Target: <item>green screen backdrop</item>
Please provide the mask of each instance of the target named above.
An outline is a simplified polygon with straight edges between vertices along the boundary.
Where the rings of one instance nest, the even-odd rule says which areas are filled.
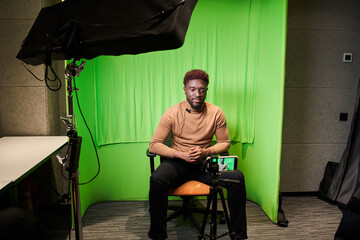
[[[229,154],[239,156],[238,168],[245,174],[247,199],[258,203],[273,222],[277,222],[283,105],[287,0],[199,0],[193,13],[183,47],[173,50],[146,53],[137,55],[109,56],[102,56],[87,62],[84,70],[75,81],[76,87],[80,89],[78,97],[83,113],[94,138],[100,158],[101,168],[99,176],[89,184],[81,185],[80,190],[82,215],[91,204],[103,201],[111,201],[148,200],[150,165],[145,153],[152,135],[161,116],[167,108],[185,99],[182,81],[184,74],[191,69],[202,69],[208,72],[210,79],[207,101],[220,106],[226,115],[232,144]],[[79,134],[83,139],[80,157],[80,182],[86,182],[96,174],[98,167],[90,136],[75,103],[76,122]]]

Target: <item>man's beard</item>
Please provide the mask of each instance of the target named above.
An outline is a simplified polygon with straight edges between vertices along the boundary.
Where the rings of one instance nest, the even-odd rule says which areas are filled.
[[[191,107],[196,110],[201,109],[204,104],[204,101],[203,100],[199,100],[201,101],[199,105],[194,105],[192,101],[188,101]]]

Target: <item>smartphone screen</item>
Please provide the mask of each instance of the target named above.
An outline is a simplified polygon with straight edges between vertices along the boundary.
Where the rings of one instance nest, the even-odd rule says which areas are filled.
[[[236,169],[238,157],[236,156],[219,156],[218,158],[219,170],[222,171],[231,171]]]

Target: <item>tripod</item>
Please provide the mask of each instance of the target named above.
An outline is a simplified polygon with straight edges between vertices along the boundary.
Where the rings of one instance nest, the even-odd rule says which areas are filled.
[[[218,177],[220,173],[219,173],[217,164],[212,166],[212,162],[210,162],[210,173],[212,177],[212,184],[209,195],[207,203],[206,210],[202,224],[201,230],[197,240],[204,240],[205,238],[205,229],[211,203],[212,203],[211,213],[210,230],[210,235],[206,235],[206,236],[210,237],[210,240],[214,240],[222,237],[229,234],[231,239],[235,238],[234,237],[234,233],[232,231],[229,217],[223,192],[223,188],[219,185],[219,181]],[[217,197],[219,193],[221,200],[228,229],[228,231],[220,235],[217,235]]]

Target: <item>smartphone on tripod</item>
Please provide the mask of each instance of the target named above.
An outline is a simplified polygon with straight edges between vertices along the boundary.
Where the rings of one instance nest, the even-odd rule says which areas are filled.
[[[238,157],[239,156],[216,156],[214,157],[209,157],[208,160],[207,167],[209,172],[215,172],[220,171],[218,172],[227,171],[232,171],[237,169]]]

